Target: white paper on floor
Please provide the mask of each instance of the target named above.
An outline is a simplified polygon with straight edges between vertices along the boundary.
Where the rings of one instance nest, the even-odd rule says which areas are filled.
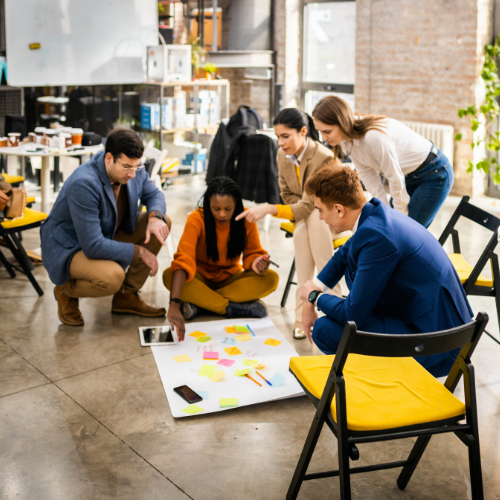
[[[172,346],[154,346],[152,350],[173,416],[177,418],[191,416],[182,411],[192,406],[172,390],[176,387],[186,385],[203,397],[203,401],[194,404],[205,410],[197,414],[216,412],[232,408],[220,408],[220,398],[238,398],[238,406],[243,406],[304,395],[304,393],[295,378],[289,371],[290,357],[299,356],[278,329],[269,318],[257,319],[238,319],[186,324],[186,335],[184,341]],[[228,334],[225,328],[236,325],[243,326],[248,324],[255,335],[250,340],[242,342],[238,341],[239,334]],[[266,365],[264,369],[256,369],[268,382],[276,375],[281,375],[284,379],[278,387],[272,387],[259,376],[253,366],[242,365],[244,360],[255,360]],[[224,379],[213,383],[208,377],[197,375],[203,365],[215,366],[218,372],[221,368],[225,373]],[[230,367],[219,364],[213,360],[203,360],[204,351],[219,352],[219,359],[227,359],[235,362]],[[245,376],[234,376],[237,369],[251,368],[250,376],[261,384],[261,387]],[[190,334],[197,331],[205,333],[212,339],[204,343],[196,341]],[[236,347],[242,354],[231,356],[224,350]],[[187,355],[191,361],[178,363],[172,358]],[[235,344],[221,343],[225,336],[236,340]],[[270,338],[280,342],[277,346],[264,343]],[[281,381],[279,376],[273,380]]]

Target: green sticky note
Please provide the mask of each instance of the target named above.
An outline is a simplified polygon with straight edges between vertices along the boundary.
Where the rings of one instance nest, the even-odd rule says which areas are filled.
[[[245,369],[237,369],[234,375],[237,376],[244,376],[251,373],[251,368],[247,368]]]
[[[198,337],[195,340],[198,342],[206,342],[210,340],[211,340],[211,336],[205,335],[206,336]]]
[[[258,365],[258,360],[245,359],[242,363],[245,366],[254,366]]]
[[[250,333],[250,332],[247,326],[236,326],[235,324],[234,328],[236,333]]]
[[[191,405],[182,410],[184,413],[192,415],[205,411],[206,410],[194,404],[192,405]]]
[[[223,408],[234,407],[238,406],[238,399],[236,398],[220,398],[220,408]]]
[[[216,370],[216,366],[209,365],[203,364],[199,372],[198,373],[199,376],[204,376],[210,378],[214,375]]]

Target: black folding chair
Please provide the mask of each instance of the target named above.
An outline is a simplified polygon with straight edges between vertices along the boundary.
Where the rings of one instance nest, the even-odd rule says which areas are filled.
[[[498,321],[500,327],[500,291],[497,285],[500,281],[499,261],[495,249],[498,243],[498,235],[500,224],[500,219],[485,211],[469,203],[470,197],[464,196],[438,240],[442,246],[451,234],[453,246],[453,254],[448,255],[458,274],[467,295],[495,297]],[[461,216],[468,219],[493,232],[492,236],[474,267],[468,263],[462,255],[460,247],[459,234],[455,227]],[[491,280],[481,274],[488,261],[490,261],[492,276]],[[500,345],[500,340],[487,331],[485,333]]]
[[[472,500],[483,500],[483,491],[476,400],[474,368],[470,359],[488,321],[486,313],[479,313],[475,321],[453,329],[432,333],[397,335],[369,333],[358,331],[354,322],[347,322],[336,356],[292,357],[289,368],[317,409],[287,494],[287,500],[296,499],[303,481],[338,476],[340,480],[341,500],[351,500],[350,478],[352,474],[403,467],[396,484],[401,490],[405,489],[432,435],[452,432],[468,447]],[[349,460],[359,460],[358,444],[398,439],[418,437],[407,460],[352,468]],[[311,458],[325,422],[337,438],[339,470],[306,474]],[[444,386],[411,357],[442,353],[462,347]],[[465,405],[452,394],[464,375]],[[384,398],[387,403],[380,402]]]
[[[0,249],[0,263],[3,264],[12,278],[16,277],[16,270],[27,277],[39,296],[43,295],[43,291],[32,273],[34,267],[24,248],[18,235],[26,230],[40,227],[43,222],[47,217],[45,213],[26,208],[24,217],[17,220],[0,222],[0,235],[5,245],[11,252],[17,263],[17,265],[9,262]]]

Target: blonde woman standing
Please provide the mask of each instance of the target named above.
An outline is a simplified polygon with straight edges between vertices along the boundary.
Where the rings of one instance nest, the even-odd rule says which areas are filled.
[[[302,323],[302,309],[303,303],[300,298],[300,290],[305,282],[314,278],[315,269],[320,272],[333,255],[333,245],[332,240],[336,237],[319,218],[318,211],[314,207],[312,199],[305,193],[304,186],[309,177],[322,167],[337,164],[333,153],[319,142],[319,136],[311,117],[297,108],[286,108],[277,115],[273,123],[280,147],[277,157],[281,196],[286,205],[262,205],[251,208],[238,216],[237,220],[244,217],[250,222],[256,222],[268,214],[293,221],[295,225],[293,240],[294,244],[297,280],[295,322],[293,330],[294,338],[305,338]],[[341,286],[337,285],[332,292],[341,297]]]
[[[323,139],[336,148],[340,147],[343,154],[350,157],[367,191],[384,203],[415,220],[427,228],[431,223],[451,190],[454,180],[453,170],[447,157],[429,141],[397,120],[383,116],[360,114],[354,114],[349,104],[338,96],[327,96],[319,101],[313,111],[314,122]],[[388,200],[381,180],[380,173],[388,179],[391,200]]]

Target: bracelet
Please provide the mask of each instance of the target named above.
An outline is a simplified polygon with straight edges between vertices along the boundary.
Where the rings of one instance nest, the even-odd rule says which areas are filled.
[[[177,298],[170,298],[169,304],[170,303],[174,302],[179,304],[179,305],[181,304],[181,300]]]

